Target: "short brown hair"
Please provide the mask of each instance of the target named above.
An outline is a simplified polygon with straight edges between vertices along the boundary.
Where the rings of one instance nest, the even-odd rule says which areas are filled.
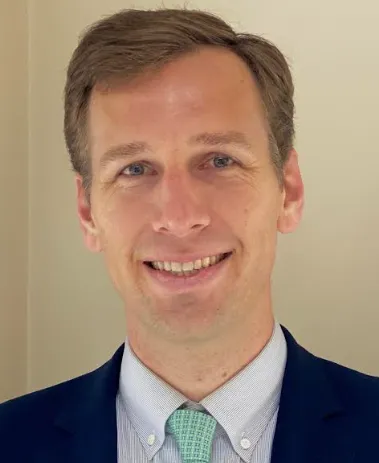
[[[148,69],[158,68],[184,54],[204,46],[214,46],[226,48],[238,55],[249,67],[259,88],[267,116],[272,161],[281,184],[283,167],[293,145],[294,131],[293,117],[294,113],[293,95],[294,91],[292,77],[286,60],[277,47],[267,40],[256,35],[245,33],[237,33],[221,19],[210,13],[196,10],[177,9],[141,10],[130,9],[121,11],[94,24],[85,32],[72,56],[68,69],[65,90],[65,110],[64,127],[66,143],[74,170],[82,176],[86,191],[91,187],[91,165],[87,135],[87,118],[90,95],[95,85],[118,79],[130,80]]]

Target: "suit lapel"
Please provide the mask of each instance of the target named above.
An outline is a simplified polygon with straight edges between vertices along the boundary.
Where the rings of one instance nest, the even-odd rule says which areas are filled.
[[[282,390],[276,430],[274,438],[271,463],[354,463],[354,443],[352,439],[346,440],[347,435],[354,435],[350,422],[346,417],[347,413],[332,386],[321,361],[299,346],[288,331],[282,326],[287,341],[288,355]],[[117,443],[116,398],[118,390],[121,363],[124,349],[123,344],[117,351],[111,360],[76,385],[76,390],[70,390],[70,396],[61,406],[54,423],[56,432],[50,437],[50,442],[42,449],[38,461],[60,463],[82,463],[87,460],[93,463],[117,463]]]
[[[56,454],[46,461],[78,463],[88,462],[95,463],[117,463],[117,434],[116,411],[116,397],[119,385],[119,377],[124,345],[122,345],[117,351],[111,360],[102,367],[89,375],[77,391],[72,394],[66,403],[62,404],[62,410],[56,417],[55,423],[57,440],[55,449],[59,448],[59,461]]]
[[[354,443],[346,440],[346,435],[354,435],[349,427],[351,423],[346,418],[346,412],[331,384],[321,360],[315,357],[297,344],[294,339],[286,329],[282,327],[287,341],[288,355],[282,390],[276,430],[274,439],[271,463],[352,463],[354,458]]]

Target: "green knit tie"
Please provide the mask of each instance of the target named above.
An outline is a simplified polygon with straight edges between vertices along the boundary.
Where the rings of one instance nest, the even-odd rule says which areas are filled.
[[[199,411],[183,409],[178,409],[170,416],[167,422],[170,431],[176,439],[184,463],[209,463],[211,460],[212,443],[217,421],[211,416]]]

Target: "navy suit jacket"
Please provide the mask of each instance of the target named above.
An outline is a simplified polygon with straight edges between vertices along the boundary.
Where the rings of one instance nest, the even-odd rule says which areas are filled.
[[[288,352],[271,463],[370,463],[379,462],[379,378],[368,376],[314,356],[298,345],[289,332],[283,328],[287,342]],[[93,372],[55,386],[0,404],[0,463],[117,463],[116,395],[118,390],[120,368],[124,346],[122,345],[107,363]]]

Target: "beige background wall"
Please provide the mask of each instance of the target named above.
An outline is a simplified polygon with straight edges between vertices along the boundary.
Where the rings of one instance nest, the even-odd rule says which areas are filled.
[[[26,388],[26,362],[27,340],[26,324],[27,320],[26,304],[27,288],[27,222],[28,218],[27,205],[27,166],[28,162],[27,141],[28,137],[27,126],[27,92],[28,88],[27,63],[28,30],[26,1],[0,0],[0,402],[10,397],[24,393]]]
[[[278,260],[274,278],[274,301],[278,317],[306,347],[317,354],[379,376],[379,344],[377,337],[379,318],[379,241],[377,235],[379,224],[379,155],[377,142],[379,95],[379,28],[379,4],[373,0],[354,2],[321,0],[317,2],[265,0],[203,0],[186,2],[188,6],[205,8],[220,14],[240,29],[262,34],[279,45],[291,61],[296,85],[297,125],[297,145],[306,188],[306,209],[302,226],[296,234],[280,238]],[[62,135],[62,96],[65,68],[83,27],[102,16],[126,7],[154,7],[163,3],[154,1],[88,0],[30,0],[30,143],[29,147],[30,215],[29,307],[28,390],[34,390],[86,372],[107,360],[125,336],[123,309],[108,280],[101,258],[87,253],[82,244],[75,213],[73,176],[70,169]],[[25,345],[25,337],[21,335],[21,342],[9,344],[12,350],[0,354],[3,362]],[[14,376],[25,374],[24,364],[20,361],[12,366]],[[18,279],[14,275],[11,280],[13,288],[7,298],[14,297]],[[166,7],[181,6],[183,2],[165,0]],[[19,231],[23,228],[11,224],[7,233],[14,237],[13,228]],[[25,325],[23,319],[12,328],[12,334]],[[8,335],[8,327],[1,335],[1,343]],[[9,270],[2,262],[1,276]],[[18,388],[9,387],[17,396]]]

